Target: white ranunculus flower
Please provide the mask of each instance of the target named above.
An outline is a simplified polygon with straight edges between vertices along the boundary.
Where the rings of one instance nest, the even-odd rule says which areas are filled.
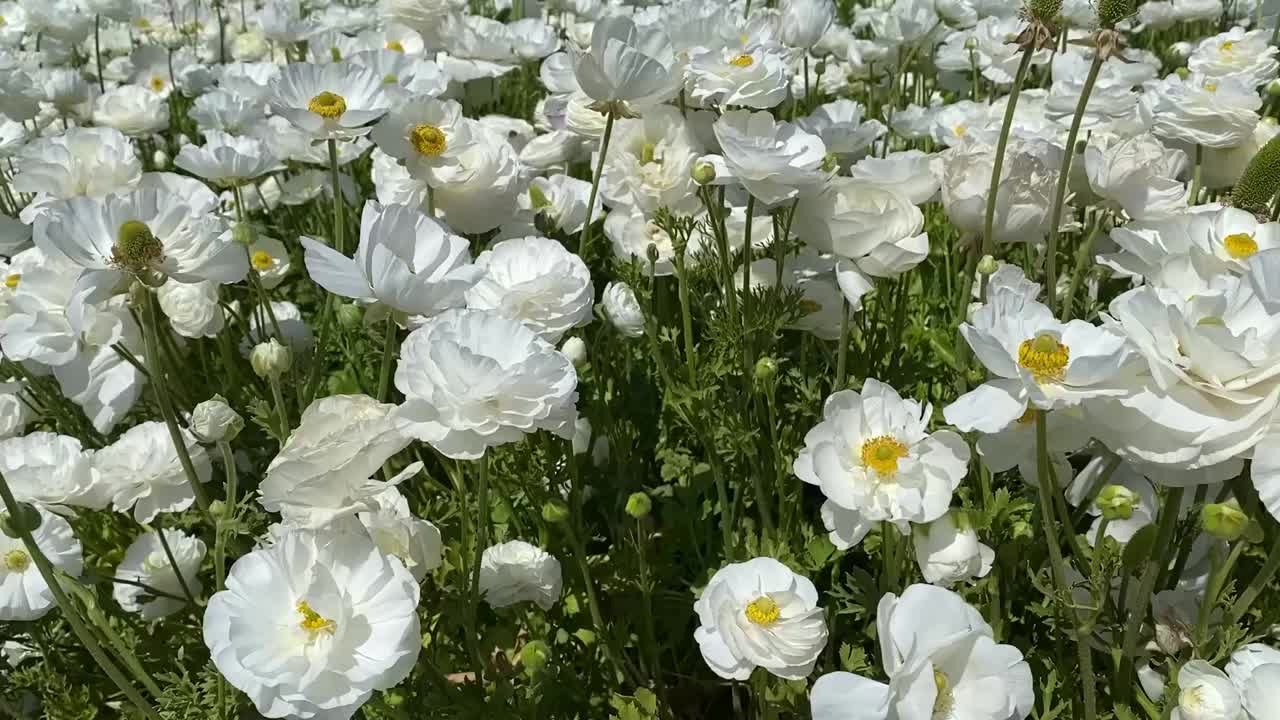
[[[373,129],[370,136],[380,148],[406,168],[411,176],[433,183],[435,169],[442,167],[456,166],[463,151],[476,140],[472,138],[470,122],[463,117],[461,105],[452,100],[442,101],[429,97],[422,97],[394,107]]]
[[[520,322],[478,310],[451,310],[427,321],[404,340],[394,382],[406,399],[397,412],[407,434],[428,442],[445,455],[457,459],[475,459],[483,456],[487,448],[520,440],[525,434],[545,429],[565,439],[571,438],[576,417],[577,374],[569,360]]]
[[[780,6],[779,28],[781,41],[788,45],[806,50],[815,46],[832,24],[835,14],[835,6],[831,0],[784,0]]]
[[[271,544],[239,558],[230,569],[225,589],[211,597],[203,619],[203,638],[219,671],[231,684],[247,694],[259,712],[266,717],[335,720],[350,718],[375,692],[397,685],[412,671],[421,647],[417,609],[421,592],[411,573],[396,559],[384,554],[364,534],[291,530]]]
[[[1098,134],[1091,137],[1084,153],[1084,164],[1091,190],[1134,219],[1158,218],[1172,214],[1186,207],[1188,198],[1186,185],[1178,179],[1190,164],[1186,154],[1179,149],[1168,149],[1149,133],[1122,139],[1115,135]]]
[[[675,107],[659,106],[647,110],[641,118],[617,120],[600,181],[600,194],[610,206],[631,206],[651,218],[663,207],[676,214],[694,214],[702,207],[691,171],[702,150],[702,145],[695,136],[692,128]]]
[[[932,584],[947,588],[958,582],[984,577],[990,572],[995,554],[993,549],[980,542],[976,533],[968,519],[962,512],[953,511],[928,524],[914,526],[912,536],[918,564],[925,580]]]
[[[115,129],[129,136],[141,136],[161,131],[169,126],[169,107],[165,98],[149,89],[133,85],[121,85],[97,97],[94,103],[93,118],[97,124]]]
[[[198,404],[192,411],[190,425],[193,433],[202,441],[207,443],[228,442],[236,437],[244,426],[244,420],[219,394]]]
[[[37,620],[56,606],[53,594],[26,548],[23,541],[0,533],[0,621],[8,622]],[[31,533],[36,545],[55,568],[73,577],[79,577],[83,569],[81,545],[66,520],[42,508],[37,508],[41,524]]]
[[[1244,143],[1258,123],[1262,101],[1254,89],[1231,77],[1212,78],[1194,72],[1185,79],[1175,73],[1160,80],[1148,82],[1142,98],[1141,110],[1152,121],[1152,132],[1163,138],[1208,148],[1231,148]]]
[[[1058,149],[1043,142],[1010,138],[998,187],[993,226],[994,242],[1039,242],[1047,232],[1061,157]],[[994,163],[994,148],[979,141],[968,141],[951,148],[942,155],[943,171],[941,185],[942,200],[948,216],[958,230],[974,237],[981,237],[984,231],[987,200]]]
[[[225,322],[223,311],[219,304],[218,284],[210,282],[181,283],[171,278],[155,291],[162,311],[169,320],[171,326],[176,333],[187,338],[215,337],[223,329]]]
[[[83,450],[80,441],[74,437],[47,432],[35,432],[0,441],[0,471],[18,501],[34,503],[56,511],[61,506],[102,509],[107,506],[112,491],[100,480],[93,467],[93,452]]]
[[[139,535],[129,546],[115,572],[116,578],[137,582],[146,586],[118,582],[113,585],[113,597],[125,611],[139,613],[146,620],[164,617],[178,611],[185,605],[184,586],[198,598],[204,589],[199,577],[200,567],[206,553],[206,546],[201,540],[177,529],[163,529],[164,537],[181,578],[175,573],[175,567],[155,531]],[[166,595],[157,595],[151,592],[152,587]]]
[[[844,672],[829,673],[816,681],[810,695],[813,720],[932,720],[940,718],[970,718],[974,720],[1024,720],[1033,710],[1035,695],[1031,670],[1018,648],[994,642],[992,630],[979,613],[954,592],[927,584],[910,585],[899,598],[890,592],[881,599],[877,612],[877,627],[888,684]]]
[[[332,63],[321,65],[305,63],[287,65],[271,84],[270,99],[273,110],[311,138],[318,140],[345,140],[365,135],[371,130],[372,124],[388,111],[390,103],[382,88],[382,79],[366,68],[348,63]]]
[[[776,122],[769,113],[735,110],[724,114],[713,125],[716,138],[722,148],[723,158],[708,156],[713,163],[719,159],[715,183],[720,184],[741,183],[747,191],[768,207],[795,198],[800,188],[820,184],[826,180],[827,174],[821,169],[826,150],[822,140],[790,123]]]
[[[284,523],[292,527],[318,529],[339,518],[376,509],[374,497],[390,486],[416,473],[421,465],[413,465],[390,482],[371,480],[387,460],[407,446],[411,440],[399,432],[393,415],[394,407],[363,395],[336,395],[316,400],[303,412],[298,425],[269,466],[259,489],[259,503],[268,511],[281,513]]]
[[[402,562],[418,582],[422,582],[428,572],[440,566],[443,560],[443,545],[440,531],[434,524],[413,515],[405,498],[394,486],[388,486],[372,497],[376,507],[357,516],[379,549],[385,554],[393,556]],[[415,471],[420,470],[422,465],[414,463],[415,467]]]
[[[763,49],[740,53],[738,48],[725,48],[721,50],[709,50],[695,57],[689,64],[685,82],[688,97],[694,102],[703,106],[746,107],[764,110],[776,106],[786,98],[788,93],[787,70],[784,60],[779,54]]]
[[[796,124],[804,131],[817,136],[822,140],[827,151],[837,155],[843,167],[867,154],[873,142],[886,132],[886,127],[876,120],[864,120],[865,109],[860,103],[847,99],[840,99],[820,106],[807,116],[797,119]]]
[[[612,14],[596,21],[592,31],[589,51],[578,55],[575,62],[575,75],[581,89],[597,102],[634,101],[673,91],[672,69],[674,58],[671,42],[663,31],[653,27],[637,25],[625,14]]]
[[[487,603],[494,608],[501,608],[524,602],[533,602],[544,610],[549,610],[560,598],[562,585],[561,566],[556,558],[534,545],[523,541],[515,540],[486,548],[482,555],[479,580],[481,593]]]
[[[937,195],[940,187],[940,180],[933,167],[933,156],[917,150],[904,150],[890,153],[883,158],[868,156],[858,161],[850,167],[849,173],[852,178],[875,184],[898,192],[907,198],[912,205],[919,205],[934,199]]]
[[[1189,70],[1214,78],[1229,78],[1237,80],[1247,87],[1257,87],[1275,79],[1280,69],[1280,62],[1275,58],[1279,50],[1271,45],[1269,33],[1263,29],[1248,31],[1238,26],[1227,31],[1201,40],[1187,60]]]
[[[546,177],[536,177],[531,180],[528,191],[519,197],[521,216],[510,225],[504,226],[501,237],[520,237],[537,232],[537,222],[540,218],[552,228],[560,230],[570,235],[576,235],[586,223],[598,220],[603,214],[602,198],[598,195],[589,217],[587,203],[590,196],[591,183],[564,174],[553,174]]]
[[[14,189],[37,196],[36,201],[21,213],[23,221],[30,222],[36,212],[53,200],[82,196],[101,197],[136,185],[142,178],[142,169],[131,140],[118,130],[109,127],[91,128],[73,127],[60,136],[39,139],[26,147],[17,162],[18,171],[12,180]]]
[[[603,291],[601,302],[606,316],[614,327],[625,337],[641,337],[644,333],[645,322],[643,312],[631,287],[623,282],[610,282]]]
[[[1233,653],[1226,667],[1227,674],[1240,695],[1244,709],[1249,720],[1271,720],[1276,708],[1280,706],[1280,650],[1263,644],[1254,643],[1245,645]]]
[[[716,572],[693,607],[700,623],[694,634],[704,659],[713,672],[725,679],[746,680],[757,666],[787,680],[803,679],[810,673],[828,638],[828,631],[816,589],[812,582],[772,558],[758,557],[745,562],[727,565]]]
[[[150,523],[160,512],[180,512],[190,507],[195,499],[194,491],[185,473],[167,428],[163,422],[149,421],[130,428],[117,441],[93,454],[93,467],[111,494],[113,506],[117,511],[126,512],[132,508],[134,517],[139,523]],[[189,431],[179,429],[200,483],[209,481],[211,474],[211,463],[204,449]]]
[[[1208,147],[1204,148],[1201,170],[1203,187],[1214,189],[1226,188],[1237,183],[1256,154],[1273,138],[1280,134],[1280,125],[1275,122],[1274,118],[1263,118],[1256,125],[1252,133],[1240,144],[1230,148],[1223,149]]]
[[[549,343],[556,343],[572,328],[584,326],[591,321],[594,292],[589,269],[578,256],[570,252],[558,241],[537,236],[501,241],[477,257],[476,264],[485,274],[466,293],[468,308],[491,312],[520,321]]]
[[[457,158],[457,164],[434,168],[432,182],[436,207],[442,212],[450,226],[462,233],[482,233],[502,225],[514,215],[517,208],[516,198],[521,188],[519,158],[513,147],[493,131],[478,124],[471,129],[475,141],[466,147]]]
[[[794,231],[816,250],[854,261],[862,272],[875,277],[894,277],[913,268],[928,256],[928,235],[923,232],[924,218],[922,212],[905,197],[892,190],[868,182],[850,179],[835,179],[818,194],[802,194],[795,210]]]
[[[1179,696],[1171,717],[1175,720],[1238,720],[1242,712],[1241,697],[1225,673],[1203,660],[1195,659],[1183,664],[1178,673]]]
[[[970,453],[967,445],[956,433],[946,430],[930,434],[927,429],[932,407],[902,398],[892,387],[868,378],[861,393],[851,390],[835,392],[824,401],[823,420],[806,434],[805,445],[794,462],[793,470],[802,481],[819,486],[827,500],[820,511],[833,543],[843,550],[858,544],[876,522],[891,521],[905,534],[913,523],[928,523],[946,514],[953,493],[966,474]]]
[[[24,387],[22,382],[12,380],[5,382],[0,382],[0,441],[20,434],[35,415],[24,397]]]

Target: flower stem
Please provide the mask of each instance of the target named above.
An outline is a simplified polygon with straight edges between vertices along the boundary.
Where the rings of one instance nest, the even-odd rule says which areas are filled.
[[[1208,639],[1208,630],[1213,608],[1217,603],[1218,598],[1235,564],[1248,543],[1242,539],[1237,539],[1224,562],[1216,548],[1210,553],[1211,569],[1210,578],[1197,615],[1197,622],[1193,638],[1194,647],[1203,657],[1210,657],[1205,644]]]
[[[175,556],[166,538],[162,527],[156,527],[154,531],[160,543],[162,549],[187,602],[193,606],[197,606],[197,601],[180,569]]]
[[[848,348],[850,337],[850,318],[851,310],[848,300],[842,296],[841,309],[840,340],[837,350],[837,366],[835,379],[832,391],[843,389],[846,381]]]
[[[377,397],[378,402],[386,402],[389,393],[392,367],[392,359],[396,352],[396,331],[397,327],[392,314],[388,313],[385,323],[382,360],[381,364]]]
[[[606,114],[606,122],[587,204],[588,215],[579,236],[578,256],[584,259],[593,222],[591,215],[598,193],[602,173],[613,129],[615,113],[611,107]]]
[[[475,538],[475,546],[468,606],[468,613],[471,635],[475,637],[477,630],[480,595],[480,571],[484,552],[488,545],[489,527],[489,477],[487,456],[482,456],[476,463],[477,471],[477,490],[476,494],[477,520],[474,530]],[[473,649],[476,679],[479,683],[483,684],[485,665],[484,659],[477,648]]]
[[[1051,313],[1056,314],[1056,256],[1057,242],[1071,166],[1075,151],[1075,146],[1089,98],[1105,60],[1103,52],[1096,49],[1069,130],[1062,160],[1062,165],[1058,179],[1048,233],[1046,252],[1046,281],[1045,285],[1047,305]]]
[[[1176,487],[1171,489],[1165,499],[1158,526],[1153,554],[1142,574],[1138,589],[1129,599],[1121,649],[1121,663],[1112,684],[1113,690],[1118,693],[1117,701],[1123,702],[1132,686],[1131,678],[1139,631],[1146,616],[1151,596],[1158,578],[1166,564],[1166,553],[1171,544],[1178,520],[1184,488]]]
[[[95,14],[94,21],[94,50],[97,74],[97,78],[101,95],[105,93],[105,81],[103,75],[103,71],[100,42],[100,14]]]
[[[223,516],[218,519],[215,539],[214,558],[216,588],[217,592],[225,589],[225,555],[227,535],[227,530],[225,518],[230,515],[234,520],[238,479],[233,452],[229,443],[224,441],[217,443],[223,461],[225,476],[225,497],[224,504],[225,508]]]
[[[1231,610],[1230,622],[1233,624],[1239,622],[1249,610],[1253,603],[1264,590],[1280,569],[1280,538],[1279,536],[1272,546],[1263,565],[1246,588],[1238,597]]]
[[[994,157],[986,204],[982,245],[982,254],[987,255],[994,255],[995,246],[993,232],[997,196],[1001,179],[1008,141],[1020,93],[1021,88],[1035,52],[1035,44],[1028,44],[1024,52],[1015,76],[1012,88],[1007,99],[1003,122]]]
[[[722,213],[723,209],[722,205],[713,199],[710,187],[704,186],[698,190],[709,218],[712,233],[717,244],[717,252],[719,256],[722,276],[721,281],[722,289],[725,294],[725,305],[728,313],[731,317],[736,314],[736,294],[733,286],[732,267],[728,244],[726,229],[724,225]]]
[[[1062,322],[1068,322],[1072,317],[1074,299],[1084,278],[1088,271],[1088,265],[1093,246],[1101,230],[1107,222],[1107,216],[1105,212],[1097,221],[1078,251],[1067,293],[1063,299],[1062,316]]]
[[[71,629],[98,665],[124,695],[128,701],[150,720],[162,720],[157,711],[133,685],[118,667],[113,663],[76,610],[62,588],[55,569],[39,547],[28,529],[24,526],[18,528],[19,536],[41,575],[54,597],[55,601]],[[19,506],[2,474],[0,474],[0,498],[9,517],[19,516]]]
[[[280,443],[282,447],[285,444],[289,437],[291,429],[287,405],[283,395],[279,378],[274,376],[268,379],[280,425]]]
[[[1198,205],[1198,198],[1202,183],[1202,176],[1204,157],[1204,146],[1198,143],[1195,148],[1194,159],[1193,179],[1188,197],[1188,205],[1193,206]]]
[[[750,276],[750,269],[752,257],[752,248],[753,218],[756,198],[752,195],[748,195],[745,212],[742,282],[742,303],[744,378],[748,385],[749,392],[752,375],[753,355],[750,339],[749,323],[751,299]]]
[[[334,222],[333,239],[335,249],[341,254],[346,255],[345,238],[344,203],[341,188],[336,139],[329,139],[327,143],[333,194],[333,208]]]

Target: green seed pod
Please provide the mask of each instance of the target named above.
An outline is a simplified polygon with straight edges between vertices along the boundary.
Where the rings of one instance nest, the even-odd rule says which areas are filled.
[[[1134,0],[1097,0],[1096,9],[1101,28],[1109,29],[1114,28],[1117,23],[1132,15],[1135,11]]]
[[[1135,506],[1139,500],[1137,493],[1123,486],[1117,485],[1106,485],[1100,492],[1095,501],[1097,507],[1105,518],[1109,520],[1122,520],[1131,518]]]
[[[651,512],[652,506],[652,500],[645,492],[635,492],[628,499],[625,508],[626,513],[630,516],[637,519],[645,517]]]
[[[1269,141],[1254,157],[1232,191],[1232,205],[1257,214],[1266,213],[1270,202],[1280,188],[1280,135]]]

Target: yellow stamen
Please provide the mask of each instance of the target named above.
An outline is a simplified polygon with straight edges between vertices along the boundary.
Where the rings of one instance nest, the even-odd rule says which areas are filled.
[[[947,675],[935,667],[933,671],[936,690],[936,694],[932,712],[932,718],[939,720],[950,717],[954,708],[954,693]]]
[[[741,68],[746,68],[751,66],[754,64],[754,60],[752,56],[748,54],[740,54],[729,61],[729,64]]]
[[[15,549],[8,552],[3,556],[4,566],[8,571],[15,573],[19,573],[23,572],[29,568],[31,564],[31,559],[25,550],[19,549]]]
[[[1209,82],[1204,84],[1204,89],[1209,92],[1216,92],[1217,88],[1217,83]]]
[[[395,74],[388,74],[382,80],[383,84],[399,84],[399,77]]]
[[[21,278],[21,273],[12,273],[5,277],[4,282],[5,287],[11,290],[16,289],[19,285]]]
[[[780,608],[774,600],[767,596],[762,596],[749,603],[745,609],[745,613],[749,621],[756,625],[769,626],[776,622],[780,616]]]
[[[416,152],[427,157],[439,157],[447,148],[446,136],[440,128],[426,123],[413,128],[409,135],[409,140]]]
[[[899,460],[908,455],[908,448],[894,437],[887,435],[872,438],[863,442],[860,449],[860,458],[863,465],[883,476],[892,476],[898,470]]]
[[[1237,233],[1226,236],[1223,240],[1223,243],[1229,255],[1234,259],[1241,260],[1249,257],[1256,253],[1259,248],[1255,240],[1252,235],[1245,233]]]
[[[274,261],[273,257],[267,252],[262,250],[258,250],[251,254],[251,264],[256,271],[263,272],[272,268]]]
[[[1061,381],[1070,358],[1069,348],[1052,335],[1043,332],[1032,339],[1023,341],[1020,345],[1018,355],[1019,365],[1032,373],[1036,381],[1040,383]]]
[[[308,106],[308,110],[326,119],[335,119],[341,117],[347,110],[346,100],[340,95],[328,91],[324,91],[310,99]]]
[[[405,49],[403,45],[400,41],[394,40],[390,40],[385,45],[385,49],[397,52],[404,53]]]
[[[303,616],[300,626],[313,634],[319,632],[332,635],[336,629],[336,622],[323,617],[313,610],[305,600],[300,600],[296,606],[297,612]]]
[[[953,132],[956,136],[961,137],[965,136],[967,132],[967,126],[962,124],[953,127]]]
[[[1225,53],[1229,53],[1233,51],[1234,46],[1235,42],[1230,40],[1222,43],[1220,47],[1220,50]]]
[[[165,86],[165,80],[159,76],[154,76],[149,80],[149,85],[153,92],[161,92]]]

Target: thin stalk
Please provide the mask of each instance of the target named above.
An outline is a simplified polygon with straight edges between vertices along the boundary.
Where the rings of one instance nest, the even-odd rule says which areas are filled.
[[[719,255],[722,276],[721,281],[722,289],[725,294],[725,302],[728,314],[732,316],[736,314],[736,294],[733,286],[732,267],[728,245],[727,234],[723,221],[722,210],[722,205],[713,201],[710,187],[704,186],[698,190],[707,211]]]
[[[197,601],[180,569],[175,557],[164,533],[164,528],[156,527],[155,532],[163,551],[187,602],[193,606],[197,606]]]
[[[1113,690],[1119,694],[1117,700],[1124,701],[1132,686],[1131,675],[1141,626],[1148,613],[1149,601],[1159,576],[1166,563],[1166,553],[1172,542],[1173,535],[1178,523],[1178,519],[1184,488],[1176,487],[1171,489],[1165,499],[1159,521],[1153,554],[1142,574],[1137,592],[1129,598],[1127,620],[1125,624],[1121,649],[1121,664],[1112,683]]]
[[[55,569],[36,543],[30,531],[21,526],[18,533],[27,551],[54,597],[55,601],[71,629],[98,665],[124,695],[128,701],[150,720],[163,720],[150,703],[133,685],[107,655],[66,595],[61,585]],[[0,498],[9,517],[19,516],[19,506],[4,477],[0,474]]]
[[[590,214],[597,197],[602,173],[614,125],[614,112],[611,107],[606,114],[606,124],[602,138],[598,157],[587,204],[589,217],[585,221],[579,236],[578,256],[584,258],[593,223],[593,219]]]
[[[477,632],[478,613],[480,598],[480,571],[484,552],[488,545],[489,527],[489,477],[487,456],[482,456],[476,463],[477,471],[477,491],[476,495],[477,513],[477,522],[474,529],[475,537],[475,547],[468,607],[470,631],[473,635]],[[478,682],[483,683],[485,664],[482,657],[477,657],[474,670]]]
[[[882,592],[896,592],[898,585],[898,546],[904,541],[898,532],[896,527],[891,521],[882,521],[881,526],[881,543],[882,567],[881,588]]]
[[[1209,656],[1204,646],[1207,640],[1209,624],[1213,609],[1223,588],[1235,564],[1248,543],[1242,539],[1237,539],[1224,562],[1220,559],[1217,552],[1211,554],[1211,571],[1209,583],[1197,614],[1197,622],[1193,637],[1194,646],[1202,656]]]
[[[383,352],[380,371],[377,400],[385,403],[389,393],[392,367],[392,359],[396,351],[396,333],[397,327],[392,314],[388,313],[385,323],[383,347]]]
[[[749,323],[751,294],[750,287],[750,269],[752,254],[753,217],[755,205],[755,199],[754,195],[748,195],[745,212],[742,282],[742,306],[744,377],[747,382],[751,382],[753,358],[749,333]]]
[[[1245,615],[1261,593],[1265,591],[1267,586],[1280,568],[1280,537],[1273,544],[1263,565],[1246,588],[1239,596],[1231,609],[1230,618],[1230,624],[1238,623]]]
[[[1068,134],[1059,177],[1057,183],[1046,248],[1046,303],[1051,312],[1056,314],[1056,257],[1057,243],[1072,161],[1075,153],[1075,146],[1089,98],[1105,61],[1103,54],[1096,49],[1077,105]]]
[[[639,580],[642,598],[644,641],[649,659],[649,674],[654,683],[664,708],[663,717],[668,716],[670,709],[665,683],[662,676],[660,651],[657,639],[652,603],[652,589],[649,576],[646,547],[649,540],[644,518],[636,518],[636,537]]]
[[[693,334],[689,292],[689,280],[683,258],[677,258],[675,262],[682,322],[682,332],[684,339],[685,353],[690,385],[692,386],[696,384],[698,362],[695,338]]]
[[[225,555],[227,535],[226,518],[230,517],[234,519],[235,513],[238,478],[235,465],[234,455],[230,444],[226,441],[217,443],[223,461],[225,477],[225,497],[224,504],[225,508],[223,516],[218,519],[215,539],[214,558],[216,588],[217,592],[225,589]]]
[[[1197,144],[1195,149],[1194,160],[1193,179],[1188,198],[1188,204],[1192,206],[1197,205],[1199,193],[1202,185],[1202,174],[1204,158],[1204,148],[1202,144]]]
[[[281,447],[287,441],[291,431],[288,409],[282,390],[279,377],[273,376],[268,379],[280,426],[280,439]]]
[[[345,238],[344,203],[341,189],[337,147],[336,140],[330,138],[327,142],[333,195],[333,205],[334,227],[333,236],[335,249],[341,254],[346,255]]]
[[[1035,52],[1035,45],[1029,43],[1024,52],[1015,76],[1011,90],[1007,99],[1003,122],[995,153],[985,212],[982,251],[984,255],[994,255],[995,247],[993,232],[997,197],[1009,138],[1021,89]]]
[[[847,298],[842,298],[840,333],[839,345],[837,349],[837,368],[833,390],[839,390],[844,387],[847,373],[847,359],[850,336],[850,306]]]
[[[97,78],[101,94],[105,94],[105,81],[103,75],[103,71],[100,42],[100,14],[95,14],[94,23],[94,50],[97,74]]]
[[[1108,219],[1105,212],[1097,221],[1078,251],[1067,293],[1064,298],[1062,312],[1062,322],[1068,322],[1072,317],[1074,299],[1088,270],[1089,257],[1097,237]]]

